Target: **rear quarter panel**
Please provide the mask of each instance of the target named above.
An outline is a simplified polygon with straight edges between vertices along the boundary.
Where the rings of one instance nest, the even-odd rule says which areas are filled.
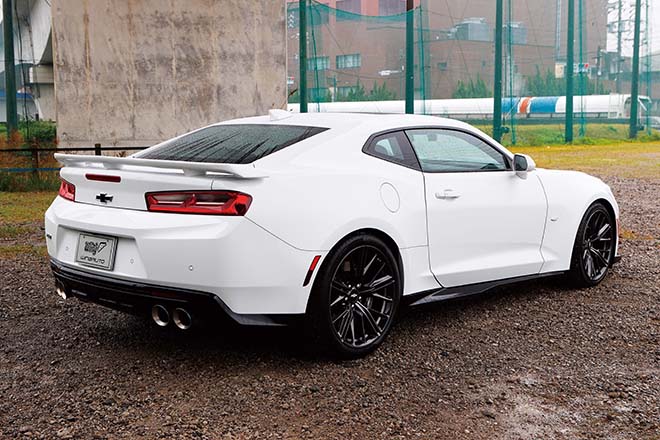
[[[376,228],[392,237],[400,249],[427,245],[424,185],[422,173],[366,155],[361,150],[371,132],[353,130],[350,134],[333,138],[332,144],[325,143],[315,144],[312,139],[304,141],[307,145],[303,152],[287,155],[286,149],[256,162],[256,166],[268,172],[269,178],[240,182],[241,190],[253,196],[253,201],[246,217],[284,241],[301,250],[328,251],[342,238],[350,233],[363,228]],[[218,178],[213,183],[213,188],[227,187],[238,182]]]

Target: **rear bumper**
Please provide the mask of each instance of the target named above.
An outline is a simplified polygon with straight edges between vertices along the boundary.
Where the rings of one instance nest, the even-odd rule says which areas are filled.
[[[244,217],[232,217],[170,214],[105,207],[70,202],[58,197],[47,211],[45,217],[45,232],[49,256],[60,265],[96,279],[114,279],[128,286],[165,286],[169,289],[184,292],[203,292],[217,296],[234,314],[243,315],[304,314],[313,281],[304,286],[304,281],[313,258],[326,253],[299,250],[287,244]],[[113,270],[109,271],[86,266],[76,262],[75,255],[80,233],[96,234],[118,238]]]
[[[147,315],[155,304],[160,304],[171,310],[178,307],[187,309],[197,318],[201,318],[206,321],[216,322],[228,317],[232,321],[242,325],[279,326],[288,324],[300,315],[286,315],[238,314],[233,312],[217,295],[210,293],[130,281],[87,273],[67,266],[51,258],[51,267],[56,281],[56,285],[64,291],[68,297],[75,297],[83,301],[94,303],[116,310],[137,315]]]

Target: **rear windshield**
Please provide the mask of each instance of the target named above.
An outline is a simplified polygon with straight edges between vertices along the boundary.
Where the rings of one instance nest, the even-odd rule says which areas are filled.
[[[157,147],[138,154],[136,157],[150,159],[216,163],[245,164],[251,163],[268,155],[327,130],[327,128],[283,125],[267,125],[246,124],[242,125],[220,125],[209,127],[167,142]]]

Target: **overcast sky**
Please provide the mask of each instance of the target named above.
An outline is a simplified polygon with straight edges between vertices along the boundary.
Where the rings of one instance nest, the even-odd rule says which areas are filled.
[[[624,25],[622,51],[624,56],[632,57],[632,51],[634,23],[634,10],[635,0],[623,0],[622,18]],[[653,53],[660,52],[660,2],[653,0],[642,0],[642,20],[646,19],[645,18],[646,1],[649,1],[649,8],[651,39],[651,49]],[[617,36],[616,27],[610,27],[611,32],[608,33],[607,51],[616,52],[617,48]],[[618,19],[618,8],[609,9],[608,18],[608,23],[615,23]],[[640,56],[646,55],[646,47],[642,45]],[[645,23],[642,22],[642,41],[644,41]]]

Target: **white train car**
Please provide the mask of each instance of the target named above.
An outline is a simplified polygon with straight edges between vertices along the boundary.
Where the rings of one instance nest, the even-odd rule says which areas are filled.
[[[462,119],[482,119],[493,118],[493,98],[477,98],[475,99],[445,99],[415,100],[415,113],[425,114]],[[509,116],[513,115],[523,118],[555,118],[566,115],[566,97],[561,96],[541,97],[502,98],[502,113]],[[573,100],[575,114],[584,113],[588,118],[617,119],[628,118],[630,113],[630,102],[631,96],[626,94],[575,96]],[[308,112],[333,112],[387,114],[405,114],[405,100],[391,101],[330,102],[324,103],[309,103]],[[644,114],[651,101],[647,96],[639,96],[640,114]],[[288,104],[288,111],[299,112],[299,104]]]

